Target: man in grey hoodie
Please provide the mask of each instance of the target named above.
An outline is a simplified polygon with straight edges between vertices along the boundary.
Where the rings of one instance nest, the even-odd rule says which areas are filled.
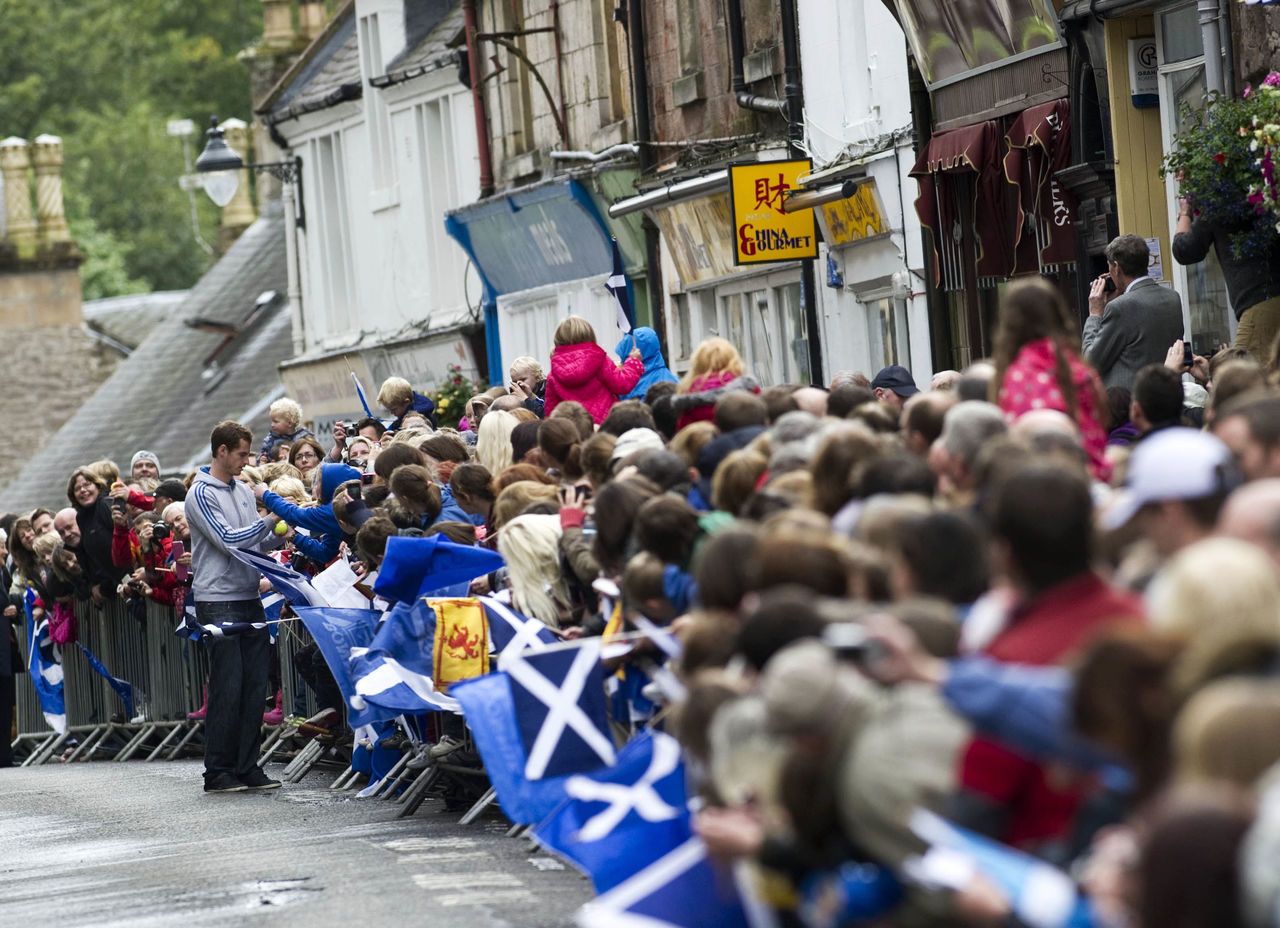
[[[252,457],[251,432],[238,422],[222,421],[211,434],[212,463],[198,472],[185,505],[192,543],[193,594],[199,623],[227,628],[227,634],[207,638],[210,667],[206,729],[204,791],[216,793],[278,788],[281,782],[269,778],[258,765],[262,712],[268,677],[269,640],[259,593],[260,572],[231,555],[231,549],[262,550],[278,547],[282,540],[274,532],[278,519],[272,515],[259,516],[252,488],[236,479]]]

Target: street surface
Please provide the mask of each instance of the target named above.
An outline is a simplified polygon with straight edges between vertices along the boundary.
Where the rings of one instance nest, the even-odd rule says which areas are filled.
[[[326,770],[272,792],[205,796],[201,791],[201,761],[168,763],[95,763],[0,770],[0,926],[99,928],[203,928],[207,926],[289,926],[363,928],[441,924],[462,928],[570,926],[575,909],[592,896],[585,878],[524,840],[504,837],[508,822],[493,813],[464,828],[437,798],[428,799],[413,817],[396,821],[394,804],[327,790],[335,775]],[[281,766],[272,764],[267,772],[278,779]]]

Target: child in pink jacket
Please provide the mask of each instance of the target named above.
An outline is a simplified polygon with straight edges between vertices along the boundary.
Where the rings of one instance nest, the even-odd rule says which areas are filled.
[[[546,384],[544,415],[550,416],[558,404],[565,401],[576,401],[585,407],[598,425],[604,420],[619,396],[630,393],[645,372],[640,351],[634,348],[621,366],[615,365],[608,354],[597,344],[594,329],[585,318],[570,315],[557,326],[554,338],[555,343]]]

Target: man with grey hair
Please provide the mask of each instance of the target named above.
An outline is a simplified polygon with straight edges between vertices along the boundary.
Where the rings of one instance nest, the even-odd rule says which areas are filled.
[[[1089,316],[1084,325],[1082,345],[1086,360],[1097,369],[1107,389],[1115,387],[1132,390],[1138,371],[1147,365],[1163,363],[1171,345],[1184,336],[1181,298],[1171,289],[1162,287],[1148,276],[1150,254],[1146,241],[1137,235],[1127,234],[1116,238],[1105,248],[1109,271],[1092,282],[1089,298]]]
[[[930,452],[930,466],[938,478],[940,491],[954,499],[968,497],[976,488],[974,468],[982,448],[991,440],[1007,432],[1008,425],[999,407],[987,402],[971,400],[957,403],[945,415],[941,434]]]

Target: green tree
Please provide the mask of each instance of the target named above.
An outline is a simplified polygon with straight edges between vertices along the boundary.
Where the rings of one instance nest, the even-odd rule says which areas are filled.
[[[250,0],[0,0],[0,135],[31,137],[46,132],[64,137],[66,208],[73,227],[90,235],[87,270],[93,272],[95,296],[134,291],[139,285],[156,289],[188,288],[208,267],[209,259],[192,234],[188,197],[176,186],[183,167],[180,142],[166,135],[165,124],[170,118],[189,117],[202,126],[210,114],[250,118],[249,74],[238,54],[261,33],[260,4]],[[215,237],[217,210],[201,196],[200,219],[207,239]]]

